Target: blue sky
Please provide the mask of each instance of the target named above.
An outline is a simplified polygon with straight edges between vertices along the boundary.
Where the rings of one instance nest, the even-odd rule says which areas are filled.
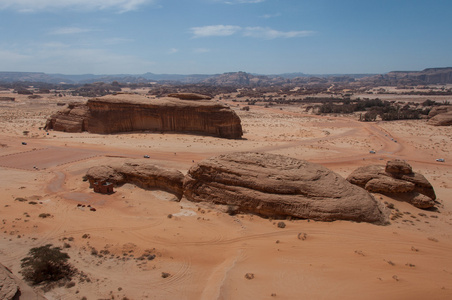
[[[210,74],[239,71],[266,74],[300,72],[312,74],[341,73],[383,73],[395,70],[421,70],[425,68],[452,66],[452,0],[446,0],[82,0],[0,0],[0,71],[23,71],[72,74],[136,74],[145,73]]]

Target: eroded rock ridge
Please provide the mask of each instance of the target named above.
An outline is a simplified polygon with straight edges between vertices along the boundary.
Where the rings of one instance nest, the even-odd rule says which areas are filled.
[[[183,194],[183,180],[184,176],[179,170],[165,168],[152,164],[146,163],[126,162],[122,165],[100,166],[93,167],[89,169],[86,175],[91,185],[97,181],[107,181],[112,183],[117,186],[127,183],[135,184],[135,185],[144,189],[162,189],[175,195],[180,200]]]

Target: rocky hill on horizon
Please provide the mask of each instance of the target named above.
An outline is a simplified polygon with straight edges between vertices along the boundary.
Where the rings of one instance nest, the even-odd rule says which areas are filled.
[[[319,75],[299,73],[289,73],[277,75],[269,75],[253,74],[241,71],[237,72],[229,72],[221,74],[192,74],[188,75],[174,74],[160,74],[148,73],[135,75],[131,74],[100,75],[88,74],[75,75],[55,74],[48,74],[41,72],[0,72],[0,83],[29,82],[31,83],[36,82],[54,84],[88,84],[96,82],[100,82],[111,83],[115,81],[123,83],[141,84],[153,82],[164,84],[201,84],[217,86],[241,86],[245,87],[260,86],[310,84],[332,84],[337,83],[358,85],[359,86],[397,86],[404,85],[409,86],[433,84],[452,84],[452,67],[446,67],[442,68],[428,68],[421,71],[394,71],[384,74],[325,74]]]

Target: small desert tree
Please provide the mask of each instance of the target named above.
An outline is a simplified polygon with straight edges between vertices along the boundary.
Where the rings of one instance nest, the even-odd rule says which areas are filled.
[[[54,247],[50,244],[47,245],[30,249],[29,255],[21,260],[22,274],[26,280],[34,284],[38,284],[44,282],[50,282],[57,281],[64,278],[69,279],[71,278],[74,272],[74,268],[66,261],[70,258],[67,253],[61,252],[61,247]]]

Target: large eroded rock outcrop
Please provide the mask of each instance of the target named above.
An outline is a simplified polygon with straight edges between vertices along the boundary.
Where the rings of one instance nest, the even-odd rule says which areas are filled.
[[[371,192],[380,193],[389,196],[398,200],[405,201],[419,208],[429,208],[434,206],[436,197],[433,187],[427,179],[421,174],[413,172],[411,166],[404,161],[398,160],[387,161],[386,166],[380,165],[372,165],[361,167],[352,172],[346,179],[353,184],[360,186]]]
[[[452,106],[438,106],[440,107],[435,107],[430,111],[429,116],[428,124],[435,126],[451,126],[452,124]]]
[[[180,200],[183,194],[183,183],[184,175],[179,171],[175,169],[169,169],[147,163],[126,162],[122,165],[102,166],[91,167],[87,172],[86,176],[91,183],[98,181],[107,181],[117,185],[122,185],[126,183],[130,183],[145,189],[161,189],[169,192],[175,195]]]
[[[351,184],[337,174],[322,166],[305,161],[279,155],[259,153],[244,152],[221,155],[207,159],[193,166],[185,177],[184,182],[184,196],[190,201],[229,205],[242,212],[248,212],[264,216],[275,217],[291,217],[324,221],[347,220],[380,224],[385,224],[387,216],[379,201],[363,189]]]
[[[46,298],[29,286],[23,281],[21,280],[8,269],[4,265],[0,264],[0,300],[18,300],[22,299],[27,300],[27,299],[40,300],[46,300]]]
[[[177,132],[194,132],[226,138],[240,138],[243,134],[240,119],[235,112],[223,104],[207,100],[200,95],[194,94],[175,94],[169,97],[155,99],[133,94],[119,94],[90,99],[85,104],[72,104],[66,109],[50,117],[45,128],[68,132],[78,132],[87,131],[92,133],[109,134],[123,132],[146,131]],[[180,100],[195,97],[197,100]]]

